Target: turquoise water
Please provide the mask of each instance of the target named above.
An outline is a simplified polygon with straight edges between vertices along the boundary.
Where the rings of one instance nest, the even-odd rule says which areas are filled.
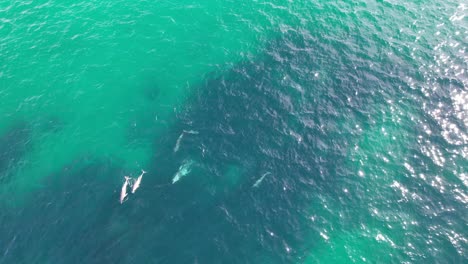
[[[250,1],[160,2],[156,1],[2,1],[0,7],[0,263],[462,263],[468,261],[467,205],[468,201],[468,59],[466,52],[468,40],[467,5],[456,1]],[[127,194],[120,203],[125,176],[131,177]],[[131,192],[141,171],[145,169],[139,188]]]

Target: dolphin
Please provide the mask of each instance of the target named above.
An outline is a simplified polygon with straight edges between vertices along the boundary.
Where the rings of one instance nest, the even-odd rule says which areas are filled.
[[[179,137],[176,142],[176,144],[173,150],[174,152],[174,153],[178,151],[180,146],[181,140],[183,139],[184,133],[183,131]]]
[[[173,184],[180,180],[181,178],[185,176],[191,172],[191,167],[193,163],[193,161],[185,161],[184,164],[183,164],[180,166],[178,171],[172,180],[172,182]]]
[[[127,176],[125,176],[125,181],[122,187],[120,197],[120,202],[121,204],[125,201],[124,200],[127,196],[127,187],[129,183],[130,178]]]
[[[143,175],[147,172],[143,170],[142,171],[142,172],[138,178],[137,178],[133,184],[131,192],[132,194],[135,193],[135,192],[139,187],[140,186]]]
[[[179,137],[178,138],[176,142],[176,144],[173,150],[174,152],[174,153],[178,151],[180,146],[180,144],[185,134],[199,134],[199,132],[194,130],[183,130]]]
[[[263,180],[267,175],[272,174],[269,172],[264,173],[255,183],[254,183],[252,187],[256,188],[260,185]]]
[[[199,132],[194,130],[183,130],[184,133],[191,134],[199,134]]]

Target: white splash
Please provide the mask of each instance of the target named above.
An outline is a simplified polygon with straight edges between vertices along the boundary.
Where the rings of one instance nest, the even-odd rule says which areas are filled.
[[[264,173],[255,183],[254,183],[252,187],[256,188],[260,185],[263,180],[267,175],[272,174],[269,172]]]
[[[135,193],[135,192],[139,187],[140,186],[143,175],[147,172],[143,170],[142,171],[142,172],[138,178],[137,178],[133,184],[131,192],[134,193]]]
[[[193,165],[193,161],[189,160],[190,161],[186,161],[180,166],[178,171],[172,180],[172,184],[173,184],[180,180],[181,178],[185,176],[191,172],[191,166]]]

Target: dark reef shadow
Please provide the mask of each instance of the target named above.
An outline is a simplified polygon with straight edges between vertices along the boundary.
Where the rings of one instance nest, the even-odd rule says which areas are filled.
[[[31,145],[31,128],[25,123],[19,123],[9,128],[4,134],[0,136],[0,183],[6,181],[8,175],[8,171],[12,168],[18,163],[28,150]]]
[[[123,175],[123,171],[108,161],[101,161],[90,158],[85,158],[76,161],[64,167],[58,172],[44,179],[43,188],[36,191],[33,199],[20,208],[7,208],[3,211],[0,232],[3,241],[12,243],[1,244],[0,248],[1,252],[5,252],[0,259],[1,263],[38,263],[52,262],[81,263],[84,259],[88,263],[101,263],[111,261],[108,263],[119,263],[119,258],[125,253],[125,249],[120,247],[117,241],[125,236],[125,224],[119,214],[120,205],[118,201],[118,185],[122,183],[111,181],[118,175]],[[110,256],[99,255],[105,249],[113,249],[117,250]]]
[[[142,89],[144,89],[144,95],[146,99],[153,102],[157,101],[160,96],[161,92],[161,88],[159,86],[155,85],[150,85],[152,86],[146,86]]]
[[[289,263],[302,256],[305,242],[311,243],[311,237],[320,242],[319,228],[306,217],[312,201],[324,196],[335,204],[339,210],[353,203],[360,203],[360,198],[352,195],[343,198],[341,185],[346,177],[353,174],[346,162],[351,138],[361,135],[355,124],[370,124],[378,113],[387,108],[381,98],[394,96],[398,91],[392,88],[397,84],[406,87],[396,77],[388,75],[379,78],[383,71],[379,68],[369,69],[365,75],[360,72],[368,66],[365,61],[352,61],[346,55],[348,50],[332,50],[331,44],[288,33],[284,38],[275,39],[256,59],[239,63],[228,71],[211,73],[193,90],[197,91],[177,117],[177,122],[167,134],[155,140],[154,166],[149,169],[161,176],[148,179],[150,185],[161,186],[168,184],[183,160],[192,159],[198,163],[197,170],[177,184],[158,190],[163,198],[150,202],[146,211],[173,210],[175,215],[154,225],[165,227],[154,234],[147,234],[149,241],[151,236],[190,238],[156,241],[145,250],[168,253],[161,263],[187,262],[196,260],[201,262],[256,263],[247,256],[259,254],[273,263]],[[348,219],[340,220],[349,228],[360,228],[355,215],[346,215]],[[227,172],[231,166],[242,168],[238,180],[230,180]],[[251,187],[264,172],[271,172],[271,176],[265,178],[258,189]],[[174,147],[183,131],[196,131],[196,134],[184,134],[179,150],[174,153]],[[385,61],[381,67],[395,69],[395,65]],[[286,254],[285,244],[296,250]],[[270,236],[269,231],[281,234],[280,238]],[[182,252],[173,251],[181,248],[189,249]],[[149,215],[148,222],[154,221]]]
[[[63,121],[57,117],[51,116],[46,118],[38,118],[34,120],[18,122],[7,129],[0,137],[0,183],[8,181],[10,172],[16,168],[24,157],[32,148],[35,140],[38,134],[42,135],[46,135],[50,133],[56,133],[65,126]]]

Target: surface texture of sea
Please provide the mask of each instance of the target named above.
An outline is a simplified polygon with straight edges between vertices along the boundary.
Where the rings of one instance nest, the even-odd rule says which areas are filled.
[[[468,263],[468,5],[465,1],[409,0],[302,1],[242,0],[171,1],[163,0],[0,0],[0,264],[47,263],[353,263]],[[128,195],[119,201],[126,175],[130,177]],[[146,170],[138,190],[130,192],[142,170]]]

